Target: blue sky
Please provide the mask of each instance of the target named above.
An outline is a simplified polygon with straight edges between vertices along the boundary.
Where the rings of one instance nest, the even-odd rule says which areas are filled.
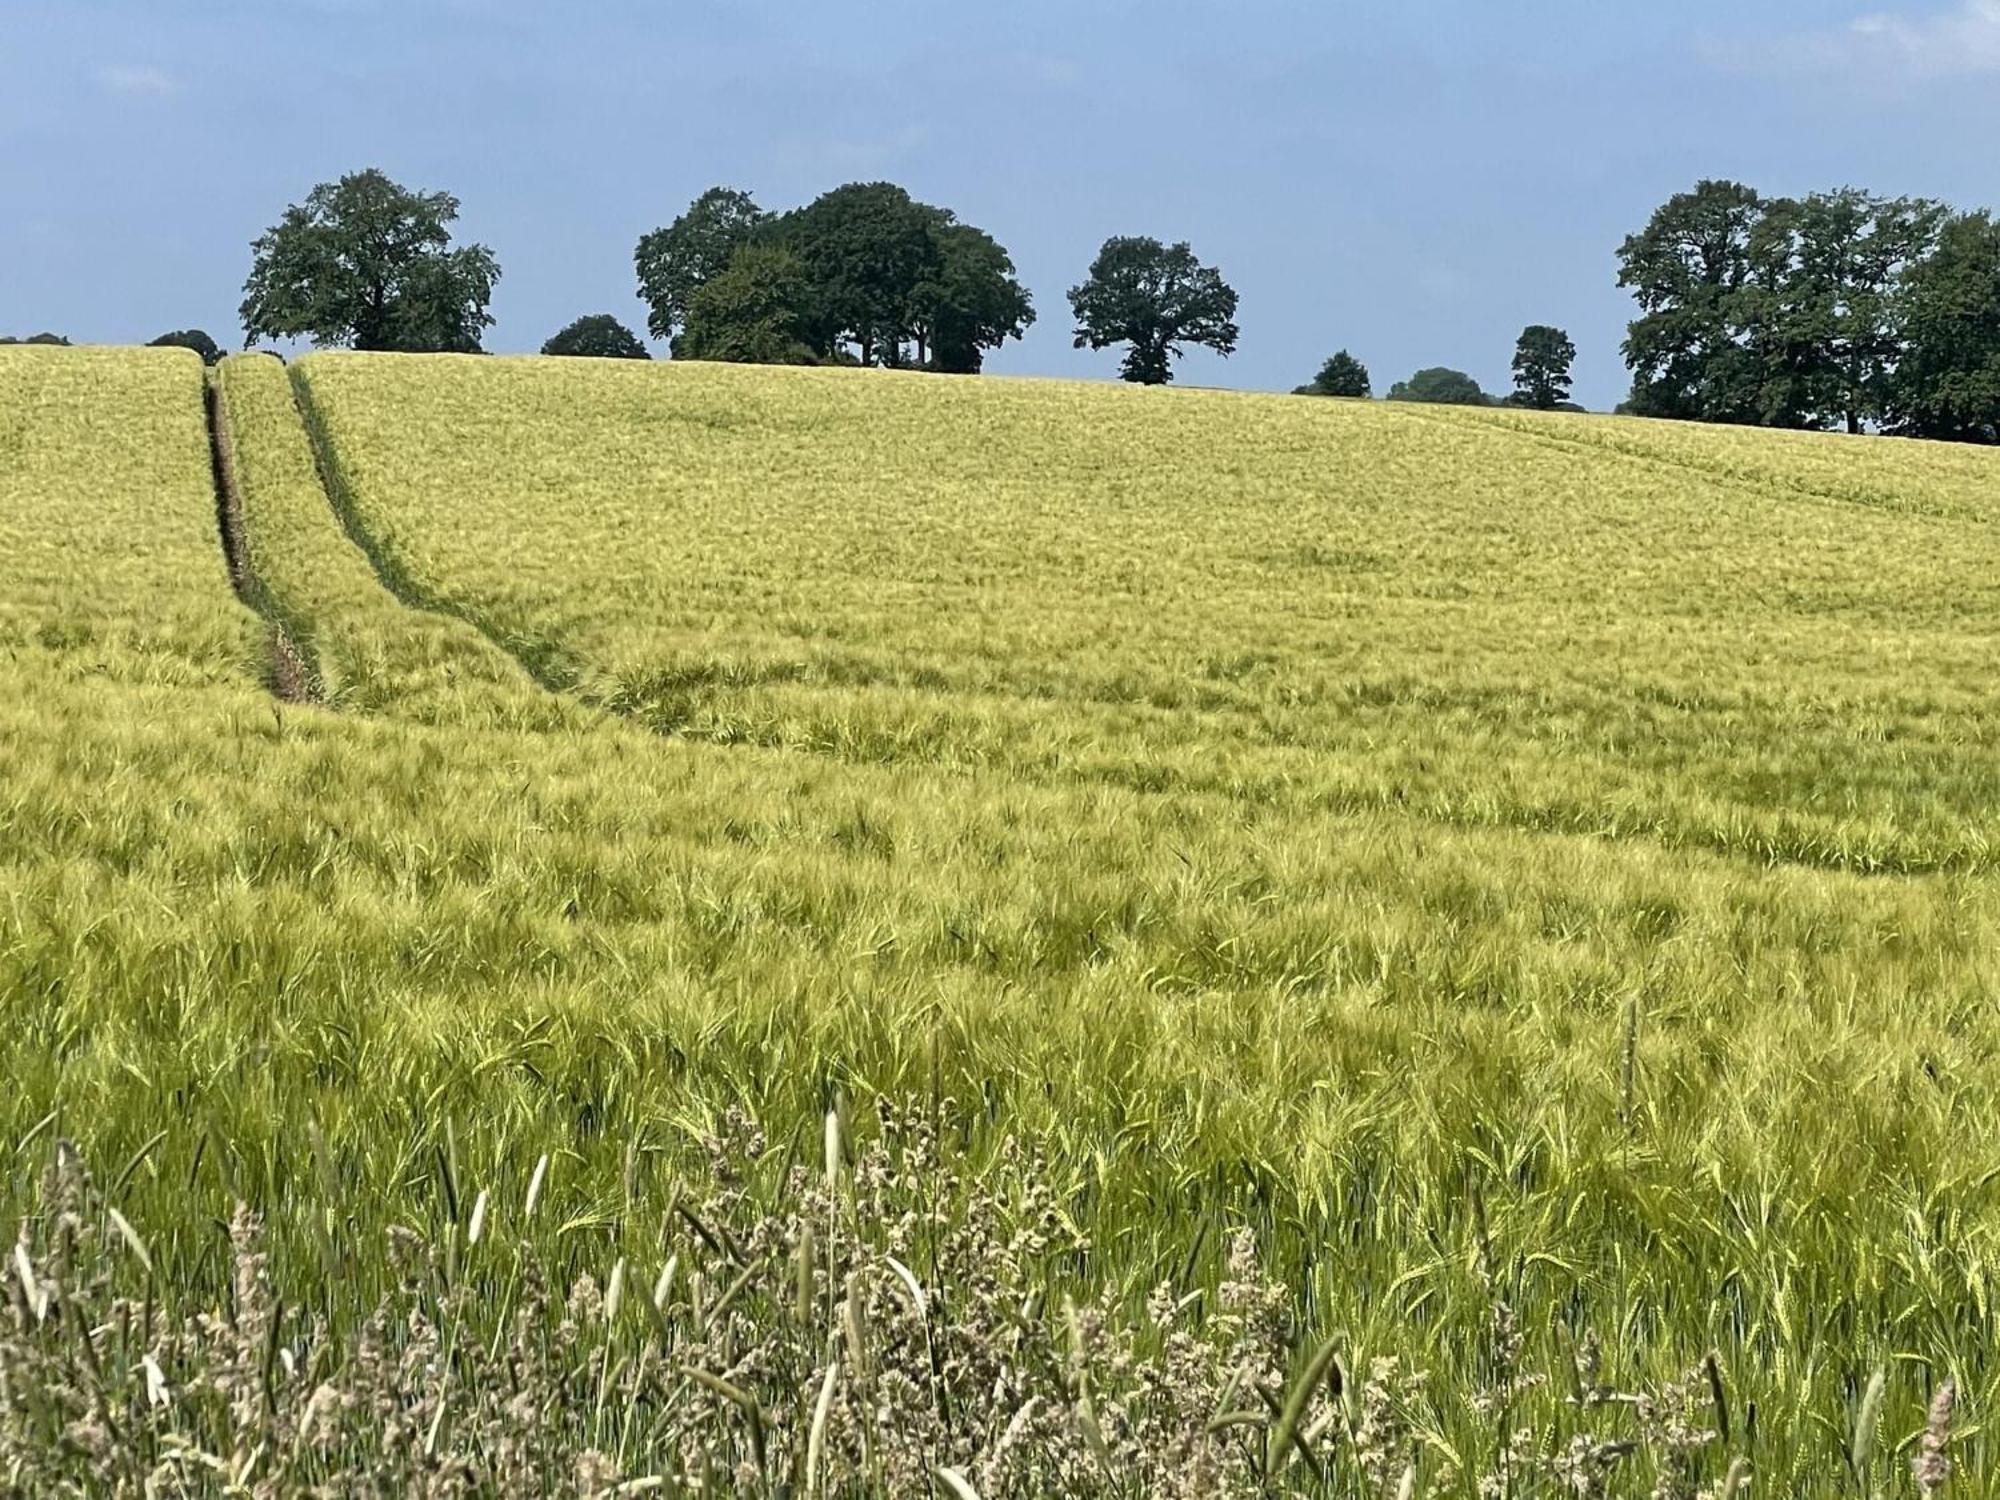
[[[574,315],[606,310],[642,327],[629,264],[634,241],[717,181],[751,189],[766,207],[786,207],[847,179],[886,177],[994,232],[1012,251],[1042,315],[1028,339],[990,362],[996,372],[1110,377],[1117,355],[1072,350],[1065,294],[1107,234],[1188,238],[1243,294],[1237,357],[1190,356],[1183,381],[1287,389],[1343,345],[1370,364],[1379,390],[1423,364],[1454,364],[1503,389],[1514,335],[1529,321],[1565,325],[1580,345],[1578,396],[1596,407],[1615,403],[1627,382],[1616,350],[1630,307],[1615,285],[1614,247],[1664,197],[1706,175],[1736,176],[1776,193],[1852,184],[2000,207],[2000,1],[1740,0],[1391,0],[1333,5],[1326,0],[873,0],[542,0],[0,0],[0,333],[54,328],[80,340],[138,341],[175,326],[202,325],[231,346],[250,240],[317,181],[366,165],[463,199],[462,235],[491,244],[503,263],[489,348],[528,351]]]

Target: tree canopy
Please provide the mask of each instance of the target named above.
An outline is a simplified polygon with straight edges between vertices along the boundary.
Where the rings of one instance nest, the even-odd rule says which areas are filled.
[[[1430,367],[1417,372],[1405,381],[1400,381],[1393,385],[1386,400],[1435,404],[1480,406],[1492,404],[1475,379],[1466,373],[1445,367]]]
[[[1909,268],[1900,305],[1903,352],[1888,383],[1883,415],[1890,431],[1909,436],[2000,444],[2000,224],[1987,212],[1958,216],[1944,223],[1932,252]]]
[[[1372,391],[1369,373],[1364,365],[1344,348],[1328,359],[1311,382],[1294,389],[1294,394],[1330,397],[1368,398]]]
[[[1565,331],[1548,325],[1530,325],[1519,337],[1512,365],[1515,382],[1514,404],[1552,411],[1568,402],[1572,385],[1571,371],[1577,350]]]
[[[320,345],[396,351],[478,351],[481,332],[494,321],[487,310],[500,269],[492,252],[481,244],[452,248],[450,227],[458,216],[459,200],[445,192],[411,192],[372,168],[317,187],[253,243],[253,264],[241,309],[247,341],[305,336]]]
[[[1902,351],[1903,285],[1936,242],[1944,210],[1925,199],[1881,198],[1852,189],[1797,198],[1769,199],[1741,183],[1707,181],[1669,200],[1620,250],[1621,281],[1639,301],[1641,315],[1630,326],[1623,350],[1635,377],[1630,409],[1642,415],[1789,427],[1843,426],[1852,433],[1885,416]]]
[[[1676,195],[1655,212],[1645,229],[1627,238],[1620,250],[1620,286],[1632,289],[1642,315],[1630,325],[1623,352],[1634,375],[1631,407],[1638,414],[1722,421],[1754,421],[1758,409],[1756,359],[1736,337],[1740,293],[1750,280],[1750,237],[1765,205],[1756,190],[1735,182],[1704,180],[1691,192]]]
[[[929,229],[934,253],[925,276],[910,291],[908,303],[917,362],[942,373],[979,373],[986,351],[997,348],[1008,338],[1020,339],[1035,319],[1032,299],[1017,278],[1011,257],[990,234],[942,214]]]
[[[672,224],[641,239],[636,255],[641,295],[651,310],[649,326],[657,336],[672,337],[674,354],[698,358],[858,359],[862,364],[911,365],[964,374],[980,370],[986,352],[1023,334],[1034,318],[1033,305],[1007,253],[990,234],[960,222],[950,210],[919,202],[895,183],[848,183],[782,215],[765,214],[748,195],[729,188],[710,189]],[[701,292],[727,276],[728,284],[704,303],[699,337],[690,337]],[[752,249],[786,251],[788,262],[758,255],[737,263]],[[772,300],[781,295],[791,299],[782,311]]]
[[[71,347],[71,342],[67,337],[44,331],[24,338],[10,336],[0,337],[0,345],[35,345],[65,347]]]
[[[811,343],[805,313],[811,285],[799,258],[785,245],[750,243],[739,248],[723,271],[699,285],[689,299],[683,331],[674,344],[678,358],[746,363],[803,364],[816,363],[820,356]]]
[[[1853,434],[1882,414],[1901,352],[1901,286],[1907,271],[1935,245],[1944,214],[1940,205],[1922,199],[1881,199],[1850,188],[1838,192],[1770,203],[1758,236],[1751,319],[1759,327],[1767,354],[1767,419],[1784,426],[1843,427]]]
[[[649,307],[648,331],[654,338],[672,341],[686,322],[689,305],[698,288],[727,269],[734,254],[769,219],[748,192],[719,185],[700,194],[672,224],[641,237],[634,254],[641,298]]]
[[[541,354],[549,356],[591,357],[646,360],[651,358],[650,353],[634,333],[609,313],[580,317],[543,343]]]
[[[812,290],[810,313],[818,348],[850,342],[857,346],[861,364],[902,363],[901,350],[914,322],[914,292],[931,274],[940,259],[932,236],[936,215],[893,183],[852,183],[830,191],[776,222],[774,234],[802,265]]]
[[[1240,332],[1234,320],[1239,298],[1217,269],[1199,263],[1186,241],[1168,246],[1151,237],[1115,237],[1104,242],[1084,281],[1067,294],[1076,319],[1075,348],[1101,349],[1122,343],[1129,346],[1121,367],[1123,379],[1139,384],[1166,384],[1173,378],[1172,363],[1183,355],[1185,346],[1207,347],[1226,357],[1234,352]]]
[[[223,351],[213,338],[204,331],[197,329],[186,329],[166,333],[150,341],[149,347],[173,347],[189,349],[199,354],[205,364],[213,365],[219,362],[223,356]]]

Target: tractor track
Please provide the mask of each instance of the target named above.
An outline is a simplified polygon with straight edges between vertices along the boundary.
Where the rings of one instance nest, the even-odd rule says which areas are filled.
[[[219,379],[213,370],[204,376],[204,406],[216,503],[217,527],[231,585],[241,601],[261,618],[267,635],[266,683],[275,697],[287,703],[315,703],[321,700],[318,678],[309,654],[277,612],[252,569],[245,539],[245,513],[235,468],[233,445],[222,403]]]

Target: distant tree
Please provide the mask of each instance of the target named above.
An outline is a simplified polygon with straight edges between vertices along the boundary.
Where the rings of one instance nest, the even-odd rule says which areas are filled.
[[[930,231],[934,254],[925,277],[912,288],[908,300],[917,362],[941,373],[979,373],[987,350],[999,347],[1007,338],[1020,338],[1035,319],[1032,298],[1017,278],[1011,258],[992,236],[972,226],[955,222],[948,211],[938,210]]]
[[[919,202],[895,183],[847,183],[782,216],[765,214],[746,193],[711,188],[671,225],[642,238],[635,256],[652,334],[670,339],[675,356],[702,358],[818,360],[894,365],[913,363],[942,372],[978,372],[987,351],[1023,334],[1034,318],[1033,304],[1007,253],[989,233],[959,222],[951,211]],[[734,268],[741,273],[706,303],[699,333],[690,337],[698,294]],[[753,255],[736,267],[738,252],[753,249],[786,251],[788,261]]]
[[[1909,436],[2000,444],[2000,224],[1986,211],[1954,217],[1944,225],[1931,252],[1911,267],[1903,283],[1899,312],[1905,349],[1890,382],[1885,417],[1890,431]]]
[[[1735,182],[1706,180],[1690,193],[1678,194],[1655,212],[1645,229],[1627,238],[1619,251],[1620,285],[1633,291],[1642,313],[1629,327],[1623,353],[1635,377],[1631,405],[1638,414],[1712,421],[1756,422],[1761,414],[1761,358],[1740,335],[1742,312],[1739,296],[1752,277],[1752,237],[1766,206],[1757,191]]]
[[[1842,426],[1855,433],[1883,417],[1902,346],[1899,287],[1934,243],[1946,210],[1929,200],[1879,197],[1854,189],[1768,200],[1742,184],[1708,181],[1670,200],[1621,250],[1621,284],[1634,290],[1642,315],[1630,327],[1624,351],[1635,376],[1631,405],[1639,414],[1802,428]]]
[[[30,345],[70,347],[72,342],[66,337],[49,332],[42,332],[23,338],[9,336],[0,338],[0,345]]]
[[[1295,389],[1294,394],[1330,397],[1365,398],[1371,396],[1371,381],[1366,367],[1346,350],[1341,350],[1326,361],[1312,381]]]
[[[895,183],[851,183],[830,191],[773,223],[773,237],[797,257],[811,285],[812,342],[825,353],[852,342],[863,365],[903,363],[903,346],[918,322],[918,288],[936,285],[942,270],[942,253],[934,235],[942,212],[919,203]]]
[[[676,357],[742,363],[809,364],[818,357],[809,340],[810,283],[801,260],[786,246],[751,243],[739,248],[723,271],[705,280],[688,302],[683,329],[675,342]]]
[[[652,357],[645,346],[631,330],[607,313],[579,318],[546,341],[541,349],[542,355],[647,360]]]
[[[481,332],[493,322],[487,310],[500,269],[491,251],[481,244],[452,249],[449,226],[458,215],[459,201],[447,192],[412,193],[373,168],[319,186],[253,243],[253,264],[241,313],[249,345],[263,338],[310,337],[316,344],[391,351],[478,351]]]
[[[1571,371],[1577,350],[1565,331],[1547,325],[1531,325],[1520,335],[1512,365],[1515,382],[1515,404],[1542,410],[1553,410],[1567,403],[1572,385]]]
[[[1207,347],[1226,357],[1234,352],[1240,332],[1234,320],[1239,298],[1217,269],[1200,264],[1187,241],[1168,246],[1151,237],[1115,237],[1104,242],[1085,279],[1067,294],[1076,319],[1075,347],[1101,349],[1117,344],[1130,345],[1121,366],[1123,378],[1134,383],[1165,384],[1172,380],[1172,361],[1182,356],[1184,344]]]
[[[1444,367],[1432,367],[1418,371],[1406,381],[1400,381],[1393,385],[1386,399],[1393,401],[1436,404],[1480,406],[1491,404],[1489,399],[1475,380],[1463,372]]]
[[[1769,203],[1751,238],[1751,276],[1738,298],[1740,337],[1761,357],[1763,382],[1759,419],[1773,426],[1842,427],[1854,434],[1882,413],[1902,345],[1897,291],[1908,271],[1933,246],[1945,213],[1941,205],[1916,198],[1883,199],[1851,188]]]
[[[706,282],[726,270],[736,252],[770,219],[746,192],[718,185],[700,194],[672,224],[643,236],[634,251],[641,298],[649,307],[648,330],[655,339],[672,340],[685,323],[693,296]]]
[[[212,337],[202,330],[188,329],[166,333],[151,341],[149,347],[172,347],[189,349],[199,354],[205,364],[214,365],[220,361],[224,352]]]

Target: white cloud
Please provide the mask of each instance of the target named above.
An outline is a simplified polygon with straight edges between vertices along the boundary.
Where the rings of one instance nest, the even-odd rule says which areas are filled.
[[[896,171],[927,144],[931,133],[928,127],[916,122],[880,135],[857,137],[823,134],[786,137],[779,145],[780,154],[791,163],[813,170],[857,179]]]
[[[97,68],[95,76],[100,86],[108,92],[122,96],[156,98],[168,96],[179,91],[180,81],[163,69],[148,65],[119,64]]]
[[[1889,14],[1874,14],[1859,18],[1848,29],[1851,45],[1877,53],[1915,71],[1930,74],[2000,71],[2000,0],[1962,0],[1956,9],[1915,19]]]
[[[2000,72],[2000,0],[1958,0],[1952,7],[1920,13],[1875,11],[1836,27],[1795,34],[1769,43],[1734,46],[1712,42],[1705,47],[1714,62],[1736,66],[1751,65],[1809,72],[1849,72],[1884,78],[1932,77]]]

